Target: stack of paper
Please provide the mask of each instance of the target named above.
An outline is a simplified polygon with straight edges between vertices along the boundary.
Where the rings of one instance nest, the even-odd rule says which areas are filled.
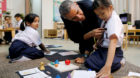
[[[128,76],[135,76],[140,77],[140,73],[133,72],[129,72]]]
[[[22,78],[51,78],[51,77],[47,75],[43,72],[38,72],[40,73],[37,73],[25,76]]]
[[[49,54],[45,53],[43,54],[46,55],[50,55],[50,56],[54,54],[56,54],[56,52],[54,51],[50,51],[50,53]]]
[[[49,63],[48,66],[49,66],[60,72],[65,72],[77,69],[79,69],[79,66],[75,65],[71,63],[69,64],[71,65],[67,65],[66,66],[65,61],[60,61],[58,65],[58,67],[54,67],[56,66]]]
[[[81,70],[74,70],[71,74],[71,78],[96,78],[96,72],[94,71]]]
[[[34,68],[30,69],[19,71],[19,74],[24,78],[50,78],[52,77],[48,75],[41,71],[37,68]]]
[[[78,53],[71,51],[67,52],[60,52],[59,54],[62,56],[66,56],[73,55],[77,55]]]

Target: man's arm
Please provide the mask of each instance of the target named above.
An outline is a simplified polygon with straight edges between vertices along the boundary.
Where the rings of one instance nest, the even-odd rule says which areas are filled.
[[[69,38],[76,43],[78,43],[83,40],[83,31],[82,26],[78,23],[80,22],[76,22],[70,21],[69,20],[62,18],[64,17],[61,17],[64,23],[65,28],[67,31]]]
[[[92,37],[98,38],[97,39],[101,37],[105,30],[103,29],[105,28],[98,28],[96,29],[92,29],[94,30],[90,31],[84,35],[84,39],[86,40]]]

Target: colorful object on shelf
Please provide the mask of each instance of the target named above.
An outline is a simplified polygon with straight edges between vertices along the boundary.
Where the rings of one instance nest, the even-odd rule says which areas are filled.
[[[68,60],[65,60],[65,64],[68,65],[70,64],[70,60],[66,59]]]

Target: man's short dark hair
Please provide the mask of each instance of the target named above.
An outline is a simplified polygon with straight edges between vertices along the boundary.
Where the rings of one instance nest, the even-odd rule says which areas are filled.
[[[65,0],[67,1],[63,1],[60,6],[59,9],[59,11],[62,17],[66,17],[64,16],[69,13],[71,9],[71,4],[72,6],[73,2],[69,0]]]

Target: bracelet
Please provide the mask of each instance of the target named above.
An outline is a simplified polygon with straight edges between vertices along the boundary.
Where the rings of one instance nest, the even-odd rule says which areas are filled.
[[[86,54],[84,54],[84,57],[87,58],[89,56]]]

